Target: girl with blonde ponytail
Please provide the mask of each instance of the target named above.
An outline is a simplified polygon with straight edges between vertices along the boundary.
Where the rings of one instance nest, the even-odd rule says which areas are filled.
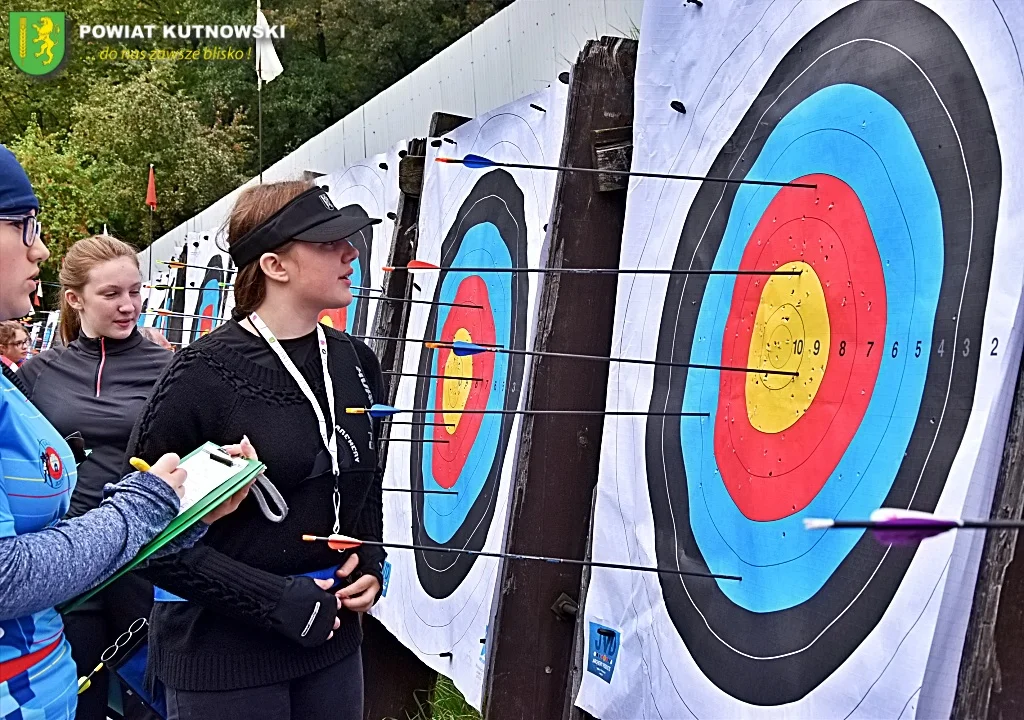
[[[54,607],[99,584],[128,562],[178,515],[185,476],[177,455],[153,456],[150,472],[133,472],[122,479],[119,473],[109,479],[114,484],[100,506],[75,518],[63,518],[78,480],[77,458],[61,434],[25,395],[16,377],[2,367],[0,371],[0,638],[0,716],[58,720],[75,718],[77,701],[75,668],[61,619]],[[26,174],[11,151],[0,144],[0,322],[24,316],[32,310],[30,297],[37,288],[40,265],[50,256],[40,232],[40,206]],[[235,509],[242,498],[238,494],[204,518],[209,523]],[[201,527],[167,550],[173,552],[194,543],[203,532]],[[79,418],[87,421],[81,431],[91,434],[105,422],[98,416]],[[64,382],[58,373],[52,373],[53,384]],[[91,272],[84,291],[97,277]],[[92,456],[81,464],[82,469],[92,462]],[[46,367],[36,363],[35,372]]]
[[[80,431],[90,455],[78,465],[78,483],[72,496],[67,517],[77,517],[100,505],[104,486],[119,479],[132,429],[156,381],[173,356],[140,334],[137,326],[141,308],[141,277],[135,248],[109,235],[96,235],[76,242],[65,255],[59,277],[61,285],[60,333],[64,344],[38,355],[19,372],[32,402],[64,437]],[[138,617],[148,617],[152,604],[152,585],[132,574],[64,617],[65,630],[79,676],[87,675],[99,661],[100,654]],[[101,720],[106,717],[108,672],[94,675],[92,688],[79,697],[77,720]],[[125,718],[140,718],[148,716],[136,697],[125,697]]]

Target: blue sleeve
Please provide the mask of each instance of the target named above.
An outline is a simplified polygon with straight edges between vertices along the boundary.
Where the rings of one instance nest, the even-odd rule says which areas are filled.
[[[78,517],[61,521],[51,527],[16,536],[2,469],[0,465],[0,620],[13,619],[51,607],[75,597],[106,579],[129,561],[176,516],[179,506],[177,495],[162,479],[149,473],[134,473],[117,485],[117,492],[98,507]]]

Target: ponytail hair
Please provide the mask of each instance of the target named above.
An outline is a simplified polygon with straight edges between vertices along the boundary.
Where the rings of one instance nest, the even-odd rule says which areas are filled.
[[[59,275],[61,288],[60,297],[60,334],[65,346],[78,338],[81,325],[78,311],[71,306],[66,297],[68,289],[80,295],[88,281],[91,270],[104,262],[124,257],[131,258],[137,269],[139,265],[135,248],[122,241],[108,235],[99,234],[80,240],[73,244],[64,257]]]

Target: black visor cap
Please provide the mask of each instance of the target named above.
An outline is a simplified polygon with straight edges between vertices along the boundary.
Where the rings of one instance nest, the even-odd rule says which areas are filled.
[[[248,232],[236,243],[230,247],[229,253],[236,265],[240,268],[258,260],[264,253],[272,252],[292,240],[315,243],[326,243],[342,240],[367,227],[380,223],[381,219],[369,218],[363,213],[346,209],[337,209],[325,189],[314,187],[295,198],[268,219]]]

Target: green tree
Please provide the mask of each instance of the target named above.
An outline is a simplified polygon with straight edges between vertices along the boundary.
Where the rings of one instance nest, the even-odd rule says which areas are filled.
[[[65,249],[78,238],[100,231],[105,223],[111,233],[142,248],[149,244],[149,211],[145,203],[149,162],[154,163],[157,175],[158,207],[153,226],[154,238],[199,211],[248,178],[243,171],[251,150],[251,131],[238,114],[232,123],[203,124],[198,117],[197,102],[176,86],[171,68],[159,66],[126,82],[100,81],[70,109],[72,131],[46,134],[34,123],[9,146],[21,160],[40,198],[44,228],[52,254],[49,264],[55,268]]]
[[[80,24],[251,24],[255,17],[255,0],[73,0],[65,3],[69,47],[63,69],[43,82],[18,71],[8,55],[0,65],[0,142],[11,146],[24,162],[44,204],[44,229],[54,250],[50,266],[56,268],[67,244],[106,225],[112,232],[142,247],[149,242],[148,211],[144,203],[149,162],[156,166],[159,207],[154,219],[154,238],[192,216],[259,171],[256,125],[258,95],[253,61],[172,61],[122,58],[120,50],[201,49],[206,45],[231,46],[249,52],[252,42],[139,40],[101,41],[78,37]],[[269,22],[286,25],[286,38],[275,43],[286,71],[263,91],[263,164],[267,167],[420,65],[513,0],[263,0]],[[35,0],[8,0],[7,10],[39,10]],[[9,18],[0,13],[0,42],[7,47]],[[116,60],[101,59],[100,50],[118,50]]]

